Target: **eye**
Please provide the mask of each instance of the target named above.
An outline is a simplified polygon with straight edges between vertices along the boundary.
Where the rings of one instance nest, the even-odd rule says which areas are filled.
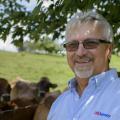
[[[83,43],[85,48],[90,49],[96,48],[99,44],[99,41],[95,40],[85,40],[84,43]]]
[[[70,42],[69,42],[65,44],[64,43],[64,47],[69,47],[72,46],[70,47],[74,46],[73,47],[79,44],[80,43],[76,41],[72,41]]]
[[[68,43],[68,46],[74,47],[79,44],[80,43],[78,43],[75,41],[73,42]]]
[[[69,42],[65,44],[64,43],[64,48],[65,46],[66,50],[70,51],[74,51],[78,48],[79,44],[79,42],[77,41],[72,41],[70,42]]]

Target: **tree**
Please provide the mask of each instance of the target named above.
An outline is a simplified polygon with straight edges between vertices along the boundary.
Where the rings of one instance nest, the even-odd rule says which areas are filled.
[[[120,35],[117,31],[120,25],[120,18],[119,14],[120,8],[120,0],[71,0],[37,0],[38,3],[33,11],[27,11],[24,6],[23,6],[16,2],[16,0],[3,0],[0,2],[3,7],[2,6],[2,11],[0,14],[0,38],[4,40],[6,40],[6,38],[8,34],[12,34],[13,42],[16,46],[20,46],[23,42],[26,35],[30,37],[31,40],[37,41],[41,38],[43,34],[50,35],[48,34],[53,34],[53,40],[58,39],[59,37],[63,38],[64,36],[65,35],[61,34],[65,30],[65,26],[68,19],[78,10],[96,9],[105,17],[106,17],[112,26],[114,31],[115,47],[115,51],[118,52],[120,51],[120,45],[119,47],[120,41]],[[44,6],[44,1],[48,1],[52,3],[47,7]],[[29,3],[29,0],[25,0],[28,1]]]
[[[25,51],[35,53],[43,53],[44,52],[45,53],[56,54],[61,51],[60,46],[56,41],[52,41],[49,37],[45,37],[45,38],[39,41],[25,41],[23,44],[22,49],[20,46],[18,50],[21,51]]]

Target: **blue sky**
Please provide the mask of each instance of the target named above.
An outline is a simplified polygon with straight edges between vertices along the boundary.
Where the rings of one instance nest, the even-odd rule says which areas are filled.
[[[25,1],[19,2],[22,4],[26,6],[27,10],[29,10],[29,11],[33,10],[33,9],[36,5],[36,3],[37,5],[36,0],[30,0],[30,3],[29,3]],[[21,0],[19,0],[19,1],[20,1]]]

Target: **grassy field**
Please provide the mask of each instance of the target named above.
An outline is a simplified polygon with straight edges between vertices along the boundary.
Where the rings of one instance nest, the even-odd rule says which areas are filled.
[[[15,53],[0,51],[0,77],[3,77],[11,81],[11,80],[15,80],[18,77],[20,77],[26,80],[34,81],[35,82],[39,81],[39,79],[43,76],[47,76],[53,82],[58,84],[60,89],[64,89],[66,86],[67,82],[73,75],[73,74],[67,64],[66,57],[61,56],[49,55],[42,55],[26,53]],[[120,72],[120,57],[114,56],[112,56],[111,65],[111,67],[116,67]]]

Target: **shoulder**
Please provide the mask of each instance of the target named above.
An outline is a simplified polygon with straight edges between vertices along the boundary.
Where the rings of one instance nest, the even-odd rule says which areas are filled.
[[[112,96],[113,100],[118,99],[120,100],[120,78],[116,78],[115,81],[114,79],[112,83],[111,81],[111,84],[107,86],[106,87],[105,91],[107,94],[108,97],[109,95],[111,99]]]
[[[115,82],[114,81],[112,87],[113,85],[113,90],[114,88],[117,92],[117,90],[120,91],[120,78],[117,78]]]
[[[54,102],[51,107],[48,117],[49,117],[56,113],[56,112],[59,113],[59,112],[62,108],[68,101],[68,99],[69,101],[72,95],[72,93],[70,89],[69,89],[65,91],[54,101]]]
[[[64,101],[65,103],[65,99],[67,99],[71,97],[72,93],[70,89],[69,89],[65,91],[55,100],[55,101],[52,106],[53,107],[54,106],[58,106],[58,105],[63,103]]]

